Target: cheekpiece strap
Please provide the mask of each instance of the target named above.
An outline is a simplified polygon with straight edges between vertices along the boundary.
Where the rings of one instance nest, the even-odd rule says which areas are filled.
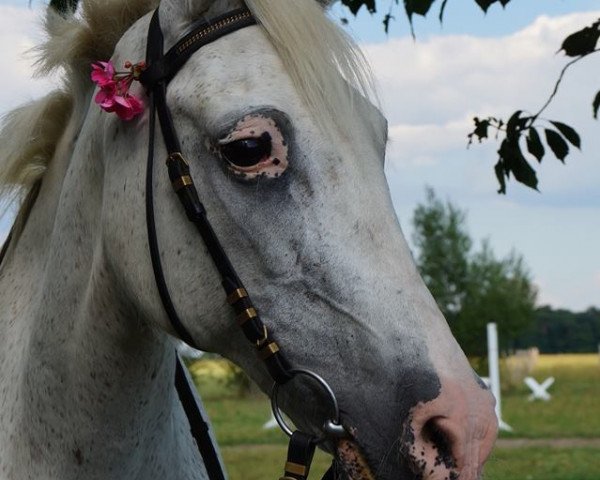
[[[179,139],[167,104],[166,95],[167,84],[193,53],[203,46],[236,30],[256,23],[249,10],[245,8],[236,10],[195,27],[167,53],[163,54],[164,39],[160,24],[158,8],[150,20],[146,57],[147,69],[142,73],[140,80],[148,90],[151,99],[150,132],[147,187],[148,223],[151,255],[159,292],[169,318],[177,334],[185,341],[193,346],[191,335],[187,332],[174,307],[163,274],[156,237],[152,199],[152,179],[154,140],[154,116],[156,111],[168,155],[166,164],[172,185],[189,219],[196,227],[221,277],[224,290],[230,304],[235,312],[237,321],[247,338],[256,348],[258,357],[262,360],[273,379],[278,383],[284,383],[291,379],[290,367],[259,315],[212,227],[193,181],[189,164],[183,155]]]
[[[285,465],[284,474],[279,480],[306,480],[308,477],[316,446],[315,437],[299,431],[295,431],[292,435],[289,443],[287,460]]]

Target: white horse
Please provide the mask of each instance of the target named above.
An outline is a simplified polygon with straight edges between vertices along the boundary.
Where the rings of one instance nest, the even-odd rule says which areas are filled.
[[[169,85],[168,102],[197,185],[214,227],[282,350],[294,365],[311,369],[326,379],[339,399],[343,424],[353,437],[328,446],[351,480],[373,479],[476,480],[491,449],[498,429],[491,395],[475,376],[416,269],[392,208],[383,169],[386,123],[364,96],[365,69],[354,46],[323,14],[327,2],[311,0],[245,0],[260,25],[241,29],[197,51]],[[173,387],[174,357],[171,328],[160,301],[151,268],[144,212],[144,182],[149,112],[128,123],[99,110],[92,100],[95,92],[89,78],[90,62],[112,58],[116,65],[143,60],[152,0],[85,0],[80,16],[65,18],[48,15],[49,40],[42,50],[42,70],[63,69],[65,82],[59,90],[8,115],[0,141],[0,180],[5,192],[31,192],[25,199],[0,274],[0,476],[1,480],[198,479],[207,478]],[[237,363],[267,392],[272,381],[239,330],[221,294],[218,274],[172,192],[165,172],[157,170],[155,180],[156,221],[166,279],[185,326],[201,349],[218,353]],[[242,6],[242,0],[162,0],[159,9],[167,49],[196,21]],[[221,154],[228,141],[269,132],[279,160],[249,175]],[[317,401],[294,383],[280,390],[284,410],[300,425],[318,430]],[[162,138],[156,145],[157,158],[163,158]]]

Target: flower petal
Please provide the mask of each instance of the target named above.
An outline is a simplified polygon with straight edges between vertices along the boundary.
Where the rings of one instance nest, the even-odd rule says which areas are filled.
[[[127,94],[126,96],[115,96],[115,111],[119,117],[124,120],[129,121],[143,112],[143,101],[131,94]]]
[[[105,90],[100,90],[95,97],[95,103],[99,104],[104,109],[111,106],[115,104],[114,98],[114,94]]]
[[[123,77],[121,74],[117,75],[111,61],[106,62],[100,61],[92,64],[91,80],[101,87],[93,100],[103,109],[108,112],[115,112],[122,120],[130,120],[144,111],[144,104],[143,100],[129,93],[129,89],[133,80],[136,79],[132,68],[132,73]],[[143,69],[144,65],[140,63],[138,68]]]
[[[115,74],[114,67],[110,61],[108,62],[97,62],[92,64],[92,70],[91,77],[92,81],[96,83],[101,87],[107,86],[107,85],[115,83],[114,76]]]

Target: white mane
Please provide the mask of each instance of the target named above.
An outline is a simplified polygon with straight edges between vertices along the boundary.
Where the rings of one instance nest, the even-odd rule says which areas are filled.
[[[56,70],[64,71],[64,85],[47,96],[16,109],[4,117],[0,134],[0,198],[10,201],[20,199],[44,174],[67,124],[72,115],[85,111],[93,86],[89,78],[90,64],[94,61],[110,58],[119,39],[134,22],[157,6],[157,0],[83,0],[78,14],[64,18],[49,8],[45,23],[48,40],[38,47],[37,73],[44,75]],[[373,91],[369,69],[361,53],[347,35],[324,15],[322,6],[314,0],[246,0],[246,4],[253,13],[276,49],[299,93],[320,125],[327,129],[336,124],[342,131],[350,131],[354,112],[352,98],[355,92],[369,97]],[[191,14],[194,1],[188,0]]]

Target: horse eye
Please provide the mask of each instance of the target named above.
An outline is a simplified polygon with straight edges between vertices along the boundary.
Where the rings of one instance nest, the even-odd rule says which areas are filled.
[[[232,164],[239,167],[252,167],[271,155],[272,145],[270,134],[266,132],[257,138],[249,138],[233,141],[220,147],[222,155]]]

